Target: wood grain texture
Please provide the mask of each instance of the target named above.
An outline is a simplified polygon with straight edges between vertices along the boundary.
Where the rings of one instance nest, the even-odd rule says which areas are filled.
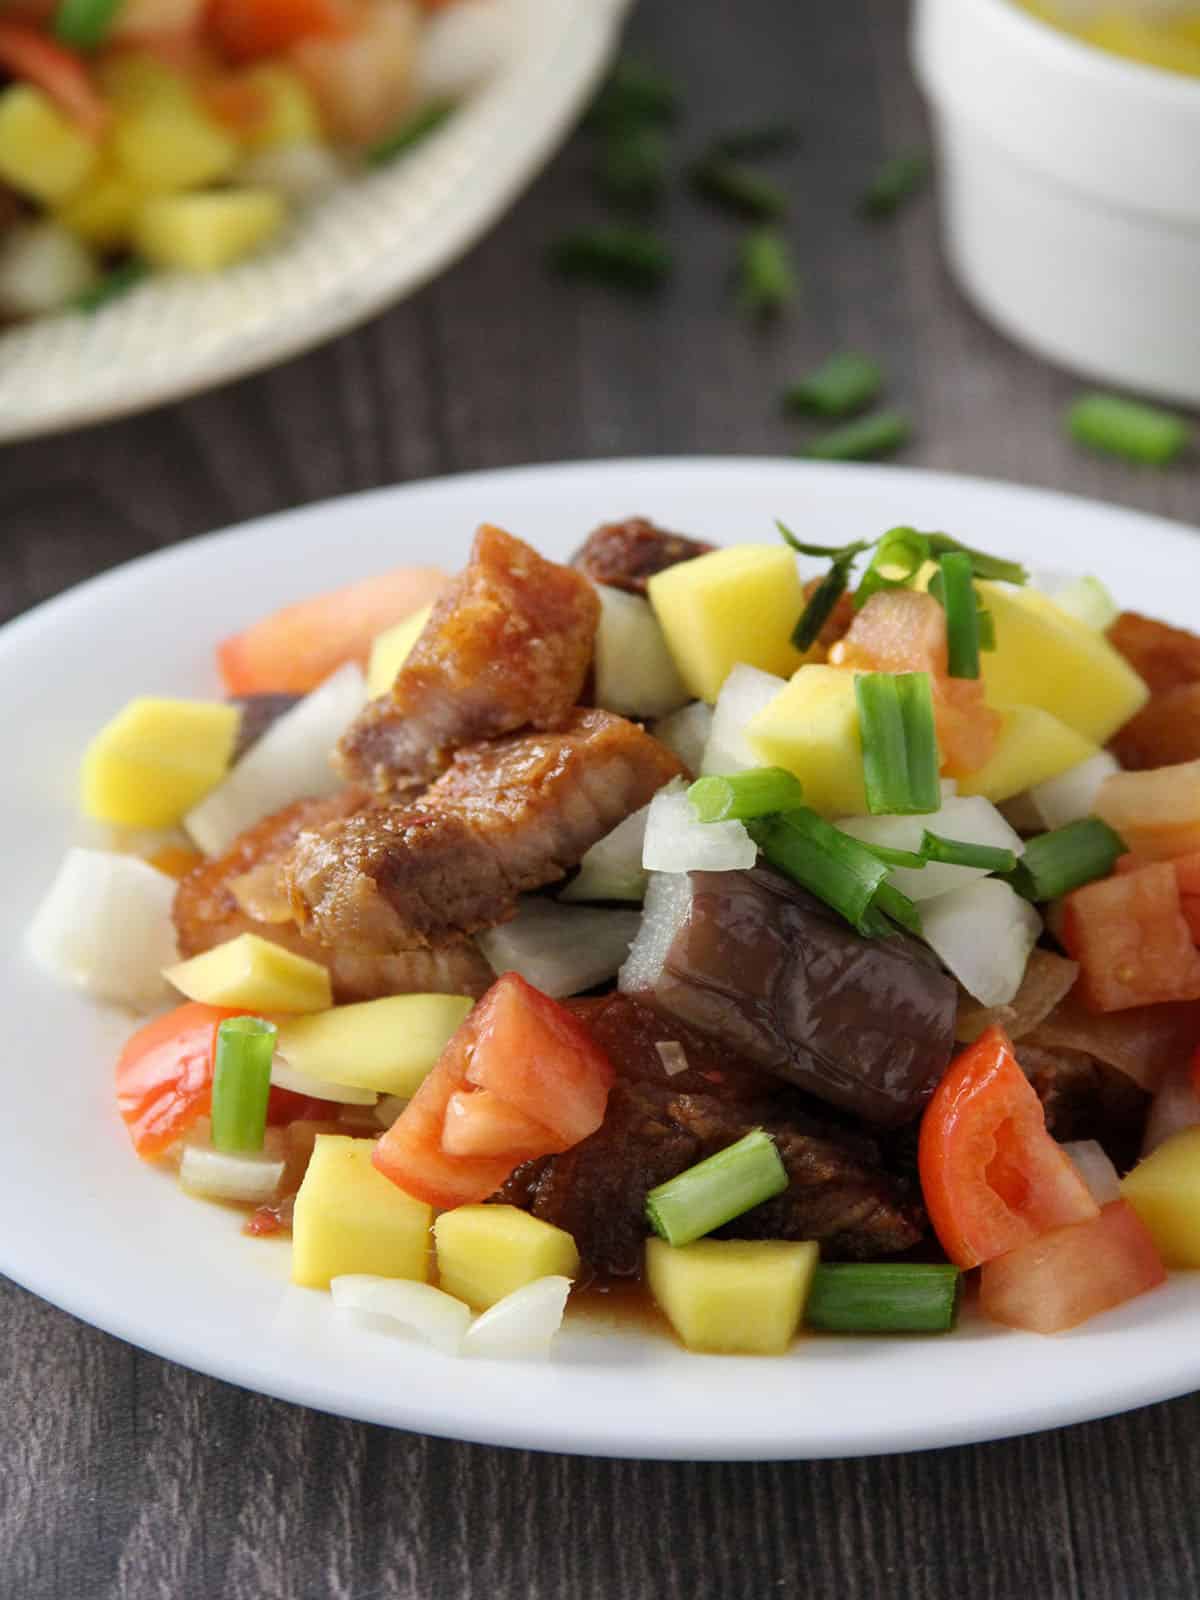
[[[333,344],[262,376],[147,417],[6,450],[0,481],[0,611],[7,616],[125,558],[225,524],[329,496],[448,471],[534,460],[670,452],[787,452],[798,435],[774,410],[782,383],[835,347],[853,345],[878,355],[919,431],[904,460],[1052,486],[1190,519],[1200,518],[1200,466],[1147,474],[1079,453],[1061,435],[1060,414],[1077,383],[1006,344],[963,304],[941,265],[930,196],[884,228],[859,221],[851,203],[882,156],[926,136],[904,57],[904,9],[893,0],[709,0],[705,6],[645,0],[632,28],[639,47],[680,75],[690,113],[675,142],[681,165],[711,127],[783,114],[801,123],[804,146],[777,169],[796,197],[791,231],[805,280],[801,307],[767,336],[730,314],[727,279],[738,230],[679,196],[667,208],[681,263],[671,294],[633,304],[547,279],[540,263],[549,236],[597,215],[588,142],[577,137],[503,223],[469,257],[415,299]],[[0,1442],[0,1593],[15,1600],[624,1600],[696,1600],[805,1593],[848,1600],[1144,1600],[1200,1594],[1200,1518],[1190,1486],[1200,1473],[1200,1397],[1040,1437],[902,1458],[807,1464],[661,1464],[540,1457],[391,1433],[246,1394],[134,1350],[1,1283],[6,1350]]]

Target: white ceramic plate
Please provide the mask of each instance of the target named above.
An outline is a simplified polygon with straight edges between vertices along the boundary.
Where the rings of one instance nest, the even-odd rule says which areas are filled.
[[[586,101],[608,60],[630,0],[493,0],[506,19],[509,45],[501,70],[433,137],[404,160],[342,186],[297,222],[289,238],[274,251],[210,277],[158,276],[93,316],[68,315],[39,319],[0,334],[0,442],[104,420],[187,395],[283,360],[348,329],[413,291],[460,256],[491,226],[552,154]]]
[[[159,1354],[256,1390],[357,1418],[465,1439],[584,1453],[693,1458],[770,1458],[871,1453],[987,1439],[1106,1414],[1200,1387],[1200,1277],[1187,1276],[1068,1335],[1046,1340],[970,1321],[945,1339],[808,1339],[778,1361],[689,1356],[664,1338],[586,1318],[566,1328],[548,1365],[457,1361],[337,1321],[328,1295],[289,1286],[287,1245],[242,1237],[236,1213],[197,1202],[134,1158],[111,1097],[112,1058],[130,1024],[50,985],[21,954],[21,932],[74,829],[74,772],[87,737],[134,693],[213,693],[212,642],[279,603],[406,561],[460,559],[479,520],[498,521],[562,558],[594,523],[637,512],[712,541],[771,540],[776,515],[816,541],[838,543],[903,522],[951,531],[974,544],[1059,569],[1099,571],[1125,603],[1200,627],[1195,534],[1162,520],[1034,490],[902,469],[712,459],[581,464],[462,476],[328,503],[185,544],[99,578],[0,631],[0,737],[11,761],[0,797],[0,831],[8,842],[0,924],[10,956],[0,980],[7,1044],[0,1129],[0,1270],[84,1319]]]

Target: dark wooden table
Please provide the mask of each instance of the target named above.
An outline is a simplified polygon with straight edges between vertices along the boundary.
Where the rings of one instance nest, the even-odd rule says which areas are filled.
[[[9,615],[145,550],[282,507],[421,476],[522,461],[672,452],[787,452],[795,437],[773,404],[782,383],[831,349],[850,344],[878,354],[919,431],[906,460],[1053,486],[1197,520],[1200,467],[1149,474],[1081,455],[1063,439],[1059,417],[1075,383],[1004,343],[965,306],[941,267],[931,198],[886,227],[858,221],[851,202],[883,154],[923,140],[922,113],[905,64],[903,8],[893,0],[711,0],[704,6],[646,0],[632,30],[638,45],[680,77],[690,113],[676,141],[681,160],[713,126],[783,113],[803,125],[804,147],[780,169],[795,197],[790,229],[805,278],[800,307],[766,336],[731,314],[726,277],[738,230],[677,197],[666,212],[681,257],[677,284],[661,302],[638,304],[548,281],[540,264],[548,236],[594,214],[588,143],[578,136],[509,216],[466,260],[416,298],[350,336],[275,371],[143,418],[6,450],[0,475],[0,608]],[[0,1593],[15,1600],[300,1600],[476,1600],[637,1600],[790,1594],[914,1600],[1191,1597],[1200,1592],[1200,1397],[1030,1439],[900,1458],[769,1465],[628,1463],[522,1454],[397,1434],[255,1397],[147,1355],[59,1313],[11,1284],[0,1284],[6,1333],[0,1442]]]

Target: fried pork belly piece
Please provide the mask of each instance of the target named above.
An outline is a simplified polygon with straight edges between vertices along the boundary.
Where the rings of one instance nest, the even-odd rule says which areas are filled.
[[[374,809],[301,834],[282,869],[296,922],[309,935],[340,950],[388,951],[436,944],[498,924],[513,916],[519,894],[559,880],[594,843],[683,770],[677,756],[634,724],[601,710],[576,710],[561,732],[518,735],[459,751],[448,771],[412,806]]]
[[[1200,635],[1130,612],[1123,612],[1108,630],[1109,640],[1152,689],[1149,703],[1111,740],[1111,748],[1122,766],[1132,771],[1179,764],[1200,758]]]
[[[1107,631],[1109,641],[1143,679],[1153,693],[1200,681],[1200,636],[1128,610],[1120,614]]]
[[[484,992],[495,976],[473,942],[459,938],[436,950],[426,947],[383,954],[359,950],[334,950],[303,934],[291,919],[289,906],[271,891],[271,867],[281,862],[303,830],[338,823],[361,809],[367,801],[361,791],[348,790],[329,799],[300,801],[265,819],[243,833],[226,854],[201,864],[179,884],[173,912],[181,955],[192,956],[249,931],[325,965],[330,972],[336,1001],[347,1002],[403,993],[461,993],[477,997]]]
[[[633,517],[623,521],[603,525],[594,531],[572,558],[572,565],[597,583],[645,595],[649,578],[670,567],[712,551],[716,546],[664,530],[645,518]]]
[[[338,753],[346,778],[384,794],[429,781],[445,768],[456,748],[528,727],[543,731],[563,726],[580,697],[592,655],[599,605],[593,586],[579,573],[542,557],[527,544],[498,528],[485,524],[477,534],[468,566],[447,587],[388,694],[371,703],[344,736]]]

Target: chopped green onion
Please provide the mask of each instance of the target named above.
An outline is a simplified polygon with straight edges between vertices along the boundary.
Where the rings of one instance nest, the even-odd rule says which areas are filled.
[[[668,123],[676,120],[680,107],[680,98],[676,87],[666,75],[647,63],[628,58],[617,63],[585,118],[586,126],[602,129],[641,123]]]
[[[1109,875],[1126,847],[1119,835],[1098,817],[1088,817],[1027,840],[1023,854],[1007,878],[1017,892],[1031,901],[1039,902],[1056,899],[1076,888]]]
[[[777,122],[732,129],[713,140],[712,149],[714,153],[734,160],[766,158],[792,150],[799,143],[799,133],[794,125],[786,122]]]
[[[1139,464],[1160,466],[1171,463],[1189,443],[1190,427],[1185,419],[1167,410],[1106,393],[1097,392],[1081,396],[1067,412],[1067,429],[1075,441],[1092,449],[1120,456]]]
[[[859,840],[861,844],[881,861],[892,867],[902,867],[916,870],[921,869],[927,864],[927,858],[921,853],[884,845],[874,841]]]
[[[671,273],[672,259],[669,247],[657,234],[644,229],[624,226],[582,229],[562,237],[551,249],[550,264],[563,277],[578,279],[589,279],[624,289],[644,291],[657,289]]]
[[[939,566],[942,583],[942,598],[946,619],[949,676],[961,679],[978,679],[980,675],[980,647],[978,617],[979,608],[973,581],[971,558],[964,552],[948,552],[940,557]]]
[[[906,527],[896,527],[884,534],[877,543],[875,555],[860,582],[854,597],[855,610],[861,609],[872,595],[881,590],[905,587],[912,583],[929,559],[928,541],[914,529]]]
[[[922,929],[919,910],[916,904],[908,897],[885,881],[879,888],[872,903],[872,911],[881,914],[916,936],[920,936]]]
[[[787,209],[787,199],[782,189],[774,182],[749,168],[720,156],[710,156],[693,166],[690,176],[692,187],[702,197],[730,212],[753,220],[768,221],[782,216]]]
[[[212,1142],[217,1150],[228,1152],[249,1152],[263,1149],[271,1068],[277,1034],[275,1024],[253,1016],[240,1016],[224,1019],[218,1028],[211,1104]]]
[[[104,40],[122,0],[60,0],[54,18],[54,33],[63,43],[81,50],[93,49]]]
[[[802,803],[802,789],[798,779],[778,766],[751,770],[729,776],[706,776],[693,782],[686,794],[700,822],[710,823],[728,820],[748,821],[767,814],[791,810]]]
[[[911,436],[911,425],[906,416],[897,411],[883,411],[846,424],[810,441],[799,453],[815,459],[858,460],[869,459],[893,452],[905,444]]]
[[[775,228],[763,227],[747,234],[740,243],[738,259],[738,302],[741,309],[752,316],[767,316],[778,312],[794,300],[797,290],[797,281],[790,250],[784,237]]]
[[[138,259],[131,259],[113,268],[87,289],[76,296],[72,303],[72,308],[85,313],[93,313],[109,303],[122,297],[149,276],[150,270],[147,264]]]
[[[877,921],[869,915],[872,903],[890,868],[857,840],[842,832],[805,806],[788,812],[751,822],[748,829],[771,865],[809,890],[863,933],[878,932]]]
[[[364,154],[367,165],[376,166],[381,165],[412,149],[440,128],[456,109],[457,101],[443,98],[431,101],[409,117],[390,133],[368,148]]]
[[[791,635],[791,644],[797,651],[806,652],[816,641],[822,628],[848,587],[852,562],[844,560],[835,560],[829,571],[813,591]]]
[[[922,150],[893,157],[880,168],[861,198],[860,209],[865,215],[876,219],[890,216],[925,186],[930,174],[930,163],[928,153]]]
[[[646,1215],[655,1232],[677,1248],[692,1242],[785,1190],[790,1179],[771,1137],[761,1129],[755,1129],[733,1144],[650,1191],[646,1198]]]
[[[618,125],[609,130],[605,139],[598,179],[604,195],[612,204],[633,209],[649,209],[660,197],[666,185],[666,157],[663,139],[656,130],[636,124]]]
[[[883,372],[876,362],[856,352],[843,352],[832,356],[783,393],[784,411],[833,417],[849,416],[866,408],[879,394],[883,386]]]
[[[995,652],[996,648],[996,639],[994,617],[990,611],[978,608],[976,618],[979,647],[981,651]]]
[[[981,869],[989,873],[1010,874],[1017,866],[1017,856],[1013,850],[949,839],[925,830],[922,840],[921,854],[925,861]]]
[[[897,674],[878,672],[856,675],[855,683],[868,810],[873,814],[904,815],[931,813],[940,809],[942,799],[930,676],[926,671]]]
[[[922,536],[927,540],[931,554],[935,559],[948,552],[962,552],[971,558],[973,576],[977,579],[1009,582],[1015,585],[1025,585],[1029,579],[1029,572],[1020,563],[992,556],[967,546],[950,536],[939,532],[931,532]]]
[[[907,1263],[842,1263],[817,1265],[805,1309],[804,1321],[808,1327],[838,1333],[937,1333],[949,1331],[955,1323],[961,1280],[960,1270],[951,1265]]]
[[[871,548],[873,541],[859,540],[843,546],[835,547],[801,541],[782,521],[776,519],[776,527],[787,544],[799,554],[815,557],[828,557],[837,562],[847,563],[852,561],[860,554]]]

